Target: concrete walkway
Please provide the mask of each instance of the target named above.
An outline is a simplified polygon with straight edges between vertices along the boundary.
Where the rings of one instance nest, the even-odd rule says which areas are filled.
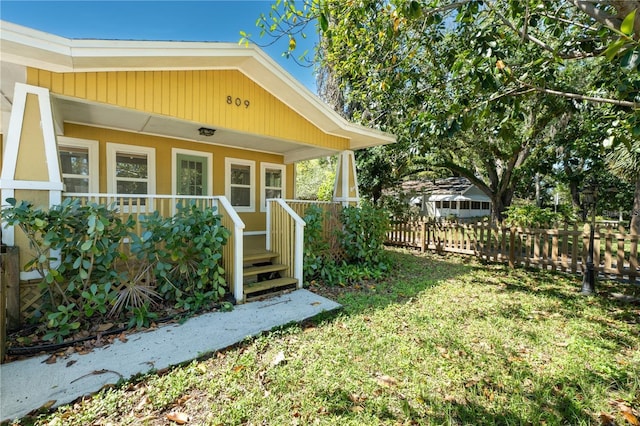
[[[117,339],[108,346],[97,348],[85,355],[73,354],[65,358],[59,357],[53,365],[44,363],[50,356],[44,355],[0,365],[0,421],[17,419],[54,400],[53,407],[69,403],[83,396],[97,392],[105,385],[117,383],[121,378],[128,379],[136,375],[190,361],[200,356],[226,348],[246,338],[291,322],[300,322],[324,312],[339,309],[341,305],[306,290],[297,290],[291,293],[265,300],[236,306],[234,310],[226,313],[216,312],[192,318],[182,324],[165,325],[151,331],[128,335],[125,344]]]

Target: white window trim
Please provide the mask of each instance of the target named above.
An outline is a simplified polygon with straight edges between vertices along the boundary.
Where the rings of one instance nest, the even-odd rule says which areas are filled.
[[[116,193],[117,187],[117,182],[115,170],[116,168],[116,157],[117,153],[143,154],[147,154],[148,164],[147,194],[156,194],[156,171],[155,148],[113,143],[106,143],[107,161],[106,160],[107,171],[107,193]]]
[[[62,174],[64,183],[64,177],[77,178],[89,178],[89,193],[99,193],[99,142],[96,140],[81,139],[62,136],[57,137],[59,149],[60,147],[73,148],[86,148],[88,152],[89,168],[89,176]]]
[[[286,166],[282,164],[269,163],[263,162],[260,167],[261,167],[261,186],[260,190],[261,202],[260,212],[267,212],[266,205],[266,172],[267,168],[272,169],[279,169],[282,174],[282,186],[280,187],[282,195],[281,198],[286,198]]]
[[[234,206],[235,212],[255,212],[255,161],[226,157],[225,160],[225,196],[231,203],[231,166],[235,164],[249,166],[250,168],[250,206]]]
[[[172,194],[177,196],[177,155],[180,154],[203,157],[207,157],[207,196],[213,196],[213,154],[208,152],[191,150],[176,148],[172,148]]]

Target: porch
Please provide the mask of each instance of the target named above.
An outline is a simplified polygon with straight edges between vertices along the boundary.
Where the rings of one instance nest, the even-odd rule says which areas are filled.
[[[143,222],[144,216],[156,212],[163,218],[172,217],[176,212],[177,206],[193,203],[201,209],[213,209],[221,218],[221,225],[229,231],[230,235],[223,249],[221,264],[224,269],[227,283],[236,303],[242,303],[277,294],[290,290],[302,288],[303,284],[304,221],[301,217],[311,202],[303,202],[291,201],[293,208],[282,199],[268,199],[264,232],[245,232],[245,224],[231,204],[225,196],[130,195],[120,194],[112,194],[62,193],[62,199],[78,199],[81,205],[92,203],[106,205],[118,212],[122,220],[132,217],[135,222],[134,232],[141,237],[144,231]],[[125,252],[128,240],[120,242]]]

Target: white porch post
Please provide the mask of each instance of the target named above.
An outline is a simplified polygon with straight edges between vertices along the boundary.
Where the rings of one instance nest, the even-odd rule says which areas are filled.
[[[61,203],[61,196],[63,188],[50,95],[48,89],[16,82],[7,136],[0,180],[0,203],[4,204],[7,198],[23,198],[32,197],[37,200],[38,191],[48,191],[48,197],[45,202],[49,207]],[[4,222],[2,237],[4,244],[15,245],[15,233],[13,227],[4,228]],[[20,280],[38,279],[42,277],[35,271],[20,273]],[[57,257],[57,253],[51,253],[53,257]]]
[[[358,204],[360,200],[358,186],[355,159],[353,151],[347,150],[341,152],[338,158],[336,176],[334,184],[333,201],[336,202],[342,202],[343,205],[354,203]]]

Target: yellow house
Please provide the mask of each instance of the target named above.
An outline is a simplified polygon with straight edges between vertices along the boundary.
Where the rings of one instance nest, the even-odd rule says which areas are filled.
[[[238,303],[270,287],[302,286],[302,241],[304,223],[295,210],[295,161],[340,154],[334,194],[334,202],[354,202],[358,197],[353,150],[396,141],[392,135],[351,123],[339,116],[258,48],[225,43],[98,40],[68,39],[5,22],[0,22],[1,110],[0,136],[2,140],[0,186],[2,203],[8,198],[25,199],[46,207],[57,204],[66,197],[117,203],[122,212],[137,214],[153,210],[169,215],[178,200],[195,199],[207,206],[216,206],[232,235],[223,255],[227,280]],[[248,287],[246,277],[265,271],[251,264],[267,259],[279,269],[281,278],[272,283]],[[25,239],[11,228],[3,229],[3,244],[20,246],[22,264],[30,259]],[[36,272],[22,270],[20,280],[39,279]]]

